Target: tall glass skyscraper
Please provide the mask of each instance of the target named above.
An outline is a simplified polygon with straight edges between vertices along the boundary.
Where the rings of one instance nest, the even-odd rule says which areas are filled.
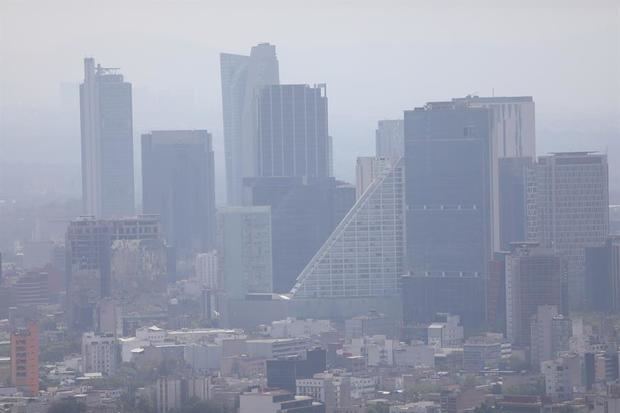
[[[279,84],[279,68],[274,45],[263,43],[253,47],[249,56],[224,53],[220,54],[224,130],[227,185],[227,200],[229,205],[242,205],[243,178],[256,176],[257,169],[256,165],[257,153],[255,146],[256,124],[256,106],[257,94],[262,86]]]
[[[327,177],[331,173],[328,128],[328,111],[325,85],[310,86],[306,85],[273,85],[262,88],[259,93],[257,111],[257,156],[258,176],[267,177],[297,176],[316,177]]]
[[[215,247],[216,224],[215,219],[215,197],[214,158],[211,135],[205,130],[178,130],[174,131],[154,131],[149,134],[142,135],[143,212],[149,214],[159,214],[164,235],[169,245],[174,246],[179,256],[199,252],[206,252]]]
[[[84,81],[80,86],[81,147],[83,214],[99,217],[112,217],[129,216],[134,213],[133,134],[132,127],[132,95],[131,84],[124,81],[123,76],[118,73],[118,69],[106,68],[96,65],[93,58],[85,58],[84,63]]]
[[[405,113],[405,157],[407,216],[407,255],[410,274],[407,291],[415,295],[402,297],[406,304],[408,300],[426,304],[416,306],[414,320],[421,322],[431,321],[436,312],[447,312],[461,316],[464,323],[477,326],[484,321],[484,278],[492,255],[491,232],[492,221],[491,188],[491,131],[492,113],[490,109],[454,102],[435,102]]]

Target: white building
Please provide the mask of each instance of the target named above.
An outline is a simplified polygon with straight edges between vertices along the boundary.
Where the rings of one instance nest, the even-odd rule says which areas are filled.
[[[82,373],[100,373],[109,376],[115,373],[119,363],[119,349],[117,340],[113,334],[96,334],[92,332],[83,333],[82,340]]]
[[[464,332],[463,328],[460,324],[460,316],[455,315],[444,314],[444,321],[437,321],[430,324],[428,328],[428,344],[436,348],[456,347],[461,345],[464,337]]]
[[[259,89],[266,85],[279,85],[279,66],[274,45],[263,43],[252,48],[249,56],[236,54],[222,53],[220,57],[224,135],[227,185],[227,205],[241,205],[243,192],[243,178],[256,176],[257,161],[256,134],[256,96]]]
[[[270,336],[274,338],[288,338],[311,337],[316,336],[320,334],[335,331],[331,324],[330,320],[298,319],[289,317],[283,320],[274,321],[271,323]]]
[[[366,366],[392,366],[394,363],[394,352],[395,340],[388,339],[382,335],[376,335],[352,339],[351,343],[345,346],[354,356],[362,356],[366,358]]]
[[[261,339],[246,340],[246,345],[248,356],[253,357],[260,357],[269,359],[286,357],[291,356],[304,355],[307,349],[311,347],[311,343],[309,339],[301,337],[303,338]]]
[[[286,413],[290,412],[301,413],[311,413],[315,412],[316,406],[320,404],[308,396],[296,396],[286,391],[282,390],[265,391],[263,392],[256,390],[255,391],[242,393],[239,399],[239,413]]]
[[[218,271],[218,259],[216,250],[209,251],[211,252],[197,254],[195,260],[195,274],[197,279],[201,285],[211,290],[216,290],[219,288]]]

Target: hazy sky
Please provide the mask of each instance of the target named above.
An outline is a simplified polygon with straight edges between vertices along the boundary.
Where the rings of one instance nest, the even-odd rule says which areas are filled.
[[[355,156],[373,154],[376,120],[402,117],[402,111],[425,103],[468,94],[494,95],[533,95],[537,106],[538,152],[580,149],[608,150],[613,162],[620,159],[620,0],[558,1],[316,1],[132,1],[0,0],[0,160],[79,164],[79,111],[76,87],[83,77],[82,58],[91,55],[104,66],[119,68],[134,88],[134,132],[136,144],[140,134],[151,129],[206,128],[214,134],[219,174],[224,169],[219,60],[219,52],[248,53],[251,46],[262,41],[276,44],[282,83],[328,83],[330,132],[334,139],[336,176],[349,180],[353,179]],[[497,7],[498,3],[520,4],[516,7]]]

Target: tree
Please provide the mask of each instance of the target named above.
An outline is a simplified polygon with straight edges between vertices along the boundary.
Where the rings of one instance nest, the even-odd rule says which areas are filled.
[[[64,399],[52,403],[50,407],[48,408],[47,413],[86,413],[87,411],[86,406],[74,399]]]

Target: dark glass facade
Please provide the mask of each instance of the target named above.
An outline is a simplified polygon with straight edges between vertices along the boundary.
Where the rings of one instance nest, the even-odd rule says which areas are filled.
[[[313,87],[306,85],[274,85],[265,87],[259,92],[257,111],[257,142],[258,176],[269,177],[299,176],[318,177],[326,177],[330,175],[330,157],[328,129],[328,110],[325,84]]]
[[[194,252],[204,252],[214,248],[215,224],[214,156],[212,149],[211,135],[206,130],[190,130],[186,131],[154,131],[150,134],[142,135],[143,209],[146,214],[156,214],[160,216],[163,232],[168,244],[175,247],[176,253],[180,256],[185,256]]]
[[[485,278],[492,251],[491,241],[490,144],[491,111],[486,108],[475,108],[452,102],[438,102],[404,113],[407,220],[407,257],[411,278],[408,282],[411,288],[405,291],[404,301],[412,300],[413,319],[417,322],[429,321],[436,312],[445,312],[460,315],[465,325],[479,325],[484,321],[485,299]]]

